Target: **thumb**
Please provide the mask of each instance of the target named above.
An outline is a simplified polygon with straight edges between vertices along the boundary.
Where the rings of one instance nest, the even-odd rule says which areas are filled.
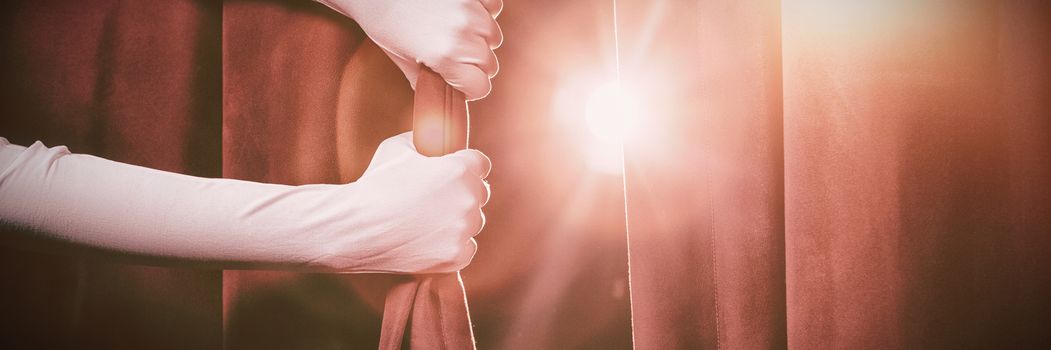
[[[385,165],[406,157],[410,157],[417,154],[417,152],[412,142],[412,132],[410,131],[386,139],[379,145],[365,172],[367,174],[371,171],[381,168]]]
[[[447,82],[452,87],[463,92],[468,101],[478,100],[487,96],[491,89],[491,82],[488,74],[476,65],[463,63],[455,63],[457,64],[441,65],[434,68],[435,72],[439,73]]]

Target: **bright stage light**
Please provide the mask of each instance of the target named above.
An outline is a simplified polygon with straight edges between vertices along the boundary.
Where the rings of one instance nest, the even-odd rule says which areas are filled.
[[[622,149],[625,139],[633,137],[639,130],[640,109],[635,96],[625,88],[615,82],[600,84],[594,75],[580,74],[561,82],[552,95],[552,115],[555,121],[554,125],[567,137],[575,141],[576,149],[572,152],[577,154],[587,163],[589,168],[598,173],[613,175],[620,175],[623,169]]]
[[[635,125],[638,113],[638,107],[633,97],[622,88],[619,84],[614,82],[599,86],[588,98],[585,108],[585,116],[588,128],[592,134],[599,142],[613,146],[618,146],[622,144],[625,138]]]
[[[633,96],[625,91],[619,84],[614,82],[602,85],[592,92],[587,100],[585,107],[585,120],[591,135],[589,144],[587,145],[588,163],[591,169],[603,173],[620,175],[623,170],[623,143],[635,127],[638,111],[638,107]]]

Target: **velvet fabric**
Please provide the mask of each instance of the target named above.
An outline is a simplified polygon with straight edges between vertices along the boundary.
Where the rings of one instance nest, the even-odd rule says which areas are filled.
[[[96,1],[8,1],[0,6],[0,133],[16,144],[28,145],[38,139],[50,146],[66,145],[75,152],[87,153],[122,162],[199,176],[220,177],[221,107],[220,53],[221,3],[213,1]],[[221,346],[221,275],[220,271],[170,268],[121,263],[136,257],[111,256],[99,259],[97,252],[67,252],[71,247],[54,247],[52,242],[19,242],[24,235],[10,228],[3,229],[0,253],[0,349],[36,348],[179,349]]]
[[[639,60],[626,62],[643,78],[673,72],[647,119],[648,129],[627,143],[626,158],[634,337],[638,349],[750,348],[845,349],[923,348],[1046,348],[1051,345],[1051,258],[1051,107],[1051,7],[1040,1],[702,1],[662,4],[622,1],[622,52],[641,52]],[[647,25],[657,39],[648,43],[631,33],[644,33]],[[647,16],[676,20],[646,22]]]
[[[358,50],[365,37],[351,20],[311,1],[64,1],[4,3],[2,111],[1,132],[14,143],[29,144],[36,140],[128,163],[200,176],[233,178],[289,184],[350,182],[360,176],[381,139],[411,129],[412,91],[396,67],[377,48]],[[320,348],[333,345],[376,348],[384,295],[396,277],[206,270],[138,265],[142,259],[55,245],[51,242],[19,242],[23,234],[4,232],[3,261],[3,348]],[[25,247],[40,245],[40,252]]]
[[[375,45],[365,43],[363,33],[351,20],[314,2],[265,1],[227,1],[223,10],[223,176],[263,182],[292,184],[352,182],[361,175],[382,139],[411,129],[413,93],[402,74]],[[226,349],[270,349],[339,347],[378,348],[385,294],[390,286],[412,277],[316,274],[269,271],[225,271],[223,277],[224,344]]]
[[[1051,348],[1051,254],[1051,135],[1051,9],[1041,1],[618,1],[623,77],[643,88],[648,124],[625,146],[632,288],[626,289],[620,181],[593,175],[573,150],[576,134],[553,131],[561,125],[544,117],[563,79],[608,67],[612,24],[609,1],[510,1],[500,19],[508,39],[500,50],[502,69],[491,96],[473,107],[474,144],[494,158],[493,196],[478,258],[464,273],[480,348],[629,348],[673,348]],[[21,145],[37,140],[129,163],[203,176],[221,176],[283,183],[342,182],[357,178],[381,139],[409,129],[412,93],[380,51],[358,50],[364,35],[348,20],[310,1],[48,1],[5,2],[0,13],[0,134]],[[122,264],[81,254],[39,253],[19,246],[0,249],[0,348],[300,348],[377,347],[385,292],[398,280],[385,277],[246,271],[219,272]],[[633,316],[628,316],[626,294],[631,295]]]

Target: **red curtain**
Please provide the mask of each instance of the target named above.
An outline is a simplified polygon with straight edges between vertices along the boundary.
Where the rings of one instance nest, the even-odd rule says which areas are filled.
[[[479,254],[464,276],[480,348],[645,348],[828,348],[1050,347],[1051,309],[1051,131],[1051,9],[1040,1],[662,1],[618,0],[621,71],[647,109],[645,124],[625,145],[630,255],[625,244],[620,178],[594,174],[575,150],[579,136],[550,115],[561,91],[582,101],[586,93],[564,88],[581,75],[613,76],[611,1],[508,1],[501,20],[507,41],[499,51],[502,68],[490,97],[472,105],[472,144],[494,158],[493,192]],[[350,21],[310,1],[49,1],[4,2],[0,16],[0,135],[22,145],[37,140],[121,161],[202,176],[221,176],[282,183],[343,182],[358,177],[380,139],[410,128],[411,92],[382,53],[359,50],[363,35]],[[225,272],[130,265],[80,254],[38,253],[20,243],[0,250],[0,348],[272,348],[344,346],[376,347],[387,277],[231,271]]]
[[[221,3],[213,1],[49,1],[9,1],[0,3],[0,134],[16,144],[28,145],[39,139],[49,146],[66,145],[75,152],[92,154],[127,163],[206,177],[221,177],[221,94],[220,63]],[[40,348],[159,349],[218,348],[222,346],[221,272],[212,270],[179,269],[131,264],[123,257],[84,251],[66,252],[67,247],[38,246],[38,242],[20,242],[26,235],[5,227],[0,233],[0,349]]]
[[[319,4],[308,1],[225,1],[223,8],[222,36],[223,122],[222,148],[224,177],[283,184],[347,183],[359,178],[382,139],[411,129],[412,91],[392,62],[373,45],[362,45],[365,36],[351,20]],[[311,274],[271,271],[224,271],[223,280],[224,345],[228,349],[270,349],[343,347],[378,348],[385,293],[393,281],[382,276]]]
[[[658,95],[649,99],[648,129],[627,143],[627,188],[635,346],[642,349],[693,348],[1041,348],[1051,345],[1051,254],[1051,54],[1051,9],[1046,2],[1028,1],[709,1],[656,3],[619,1],[632,9],[622,12],[623,53],[640,57],[628,63],[643,85],[649,77],[664,76]]]

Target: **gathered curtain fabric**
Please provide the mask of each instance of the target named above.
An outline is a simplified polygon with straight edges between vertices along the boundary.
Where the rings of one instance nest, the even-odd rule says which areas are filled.
[[[620,1],[622,53],[639,57],[624,63],[641,76],[664,76],[657,96],[649,98],[646,126],[625,145],[634,346],[640,349],[743,349],[1048,348],[1051,342],[1051,194],[1051,6],[1041,1],[715,1],[677,2]]]

